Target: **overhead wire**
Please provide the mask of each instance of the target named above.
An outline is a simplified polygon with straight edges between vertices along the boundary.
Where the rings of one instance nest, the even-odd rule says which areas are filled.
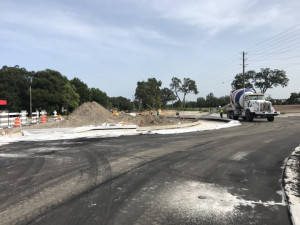
[[[252,70],[263,68],[277,67],[283,66],[294,67],[300,64],[291,61],[298,60],[300,56],[295,54],[300,51],[300,28],[299,30],[300,23],[279,33],[251,47],[246,49],[247,57],[247,64],[250,64],[246,67]],[[218,87],[224,85],[233,80],[236,74],[242,73],[242,69],[237,65],[241,65],[241,61],[238,61],[237,55],[241,56],[241,53],[234,55],[219,65],[208,69],[203,71],[198,74],[209,74],[209,76],[199,81],[200,83],[201,90],[205,90],[209,89],[213,86]],[[209,82],[206,81],[214,82],[213,84],[205,85]],[[274,63],[279,60],[283,61],[280,63]],[[286,62],[289,61],[290,63]]]
[[[299,41],[299,45],[295,45],[294,43],[290,44],[287,46],[281,47],[281,48],[276,50],[272,55],[273,56],[277,55],[282,54],[281,51],[284,50],[294,50],[296,47],[296,49],[300,47],[300,43]],[[266,55],[260,54],[262,55],[256,58],[258,59],[270,56],[271,55]],[[250,56],[253,54],[250,52],[248,52],[248,55]],[[271,49],[271,50],[275,51],[272,49]]]
[[[265,40],[258,43],[253,46],[246,49],[245,50],[246,52],[253,51],[255,49],[259,48],[260,45],[264,43],[270,41],[268,40],[276,39],[276,37],[280,37],[280,36],[285,34],[291,30],[292,30],[296,27],[299,27],[300,25],[300,24],[298,24],[296,25],[291,27],[271,37]]]

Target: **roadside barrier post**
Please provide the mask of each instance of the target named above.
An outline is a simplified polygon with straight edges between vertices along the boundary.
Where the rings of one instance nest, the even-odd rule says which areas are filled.
[[[54,115],[54,120],[57,121],[58,121],[58,117],[57,112],[55,109],[53,113]]]
[[[41,123],[44,123],[48,121],[47,118],[47,112],[44,110],[42,110],[41,113]]]
[[[47,122],[47,116],[41,116],[41,123],[43,123]]]
[[[14,119],[14,127],[20,127],[21,126],[20,122],[21,123],[20,119],[21,118],[17,117]]]

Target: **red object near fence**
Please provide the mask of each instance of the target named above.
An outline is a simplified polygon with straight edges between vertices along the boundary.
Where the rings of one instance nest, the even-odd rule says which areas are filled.
[[[0,100],[0,105],[7,105],[7,100]]]

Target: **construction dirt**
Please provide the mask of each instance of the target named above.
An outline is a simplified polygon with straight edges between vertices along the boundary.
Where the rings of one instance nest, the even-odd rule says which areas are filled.
[[[164,116],[158,115],[139,115],[133,116],[123,113],[117,116],[112,113],[96,102],[86,102],[80,106],[72,113],[63,120],[61,121],[55,121],[47,122],[42,124],[38,124],[26,127],[16,128],[12,128],[10,132],[17,132],[21,130],[28,129],[54,128],[59,128],[76,127],[94,125],[100,125],[104,123],[115,123],[132,124],[137,125],[141,127],[146,126],[171,125],[181,123],[190,123],[190,121],[185,120],[183,121],[178,118],[168,118]]]
[[[281,112],[282,113],[300,113],[300,105],[298,104],[294,105],[275,105],[273,106],[276,110]]]

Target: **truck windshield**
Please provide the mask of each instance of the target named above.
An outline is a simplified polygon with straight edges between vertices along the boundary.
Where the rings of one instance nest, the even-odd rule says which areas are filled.
[[[264,95],[253,95],[249,96],[250,98],[250,100],[264,100]]]

